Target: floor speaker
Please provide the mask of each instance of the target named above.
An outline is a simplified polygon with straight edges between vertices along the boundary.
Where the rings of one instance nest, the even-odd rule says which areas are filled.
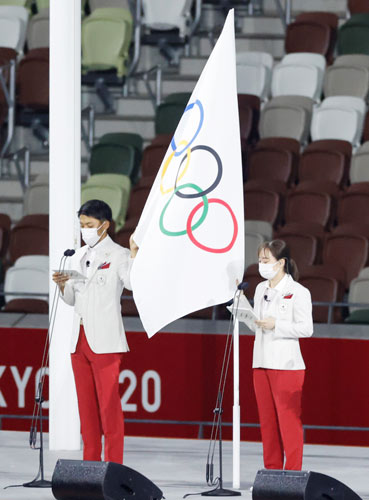
[[[157,500],[163,499],[163,493],[157,486],[144,476],[131,468],[112,462],[101,462],[59,459],[56,464],[52,478],[52,490],[54,497],[58,500]]]
[[[253,500],[362,500],[355,492],[345,485],[337,480],[329,476],[315,472],[305,471],[262,470],[258,470],[253,487],[252,494]]]

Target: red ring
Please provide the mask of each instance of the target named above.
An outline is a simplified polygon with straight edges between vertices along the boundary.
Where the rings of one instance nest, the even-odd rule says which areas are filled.
[[[204,245],[198,242],[194,237],[192,230],[192,221],[194,216],[199,209],[204,205],[203,201],[194,207],[189,216],[187,222],[187,233],[192,243],[199,248],[205,251],[213,253],[225,253],[229,251],[233,246],[236,240],[238,233],[238,225],[237,220],[230,206],[223,200],[213,198],[215,199],[208,199],[208,203],[218,203],[226,207],[230,213],[234,224],[234,231],[232,239],[229,245],[223,248],[217,249],[211,248]]]

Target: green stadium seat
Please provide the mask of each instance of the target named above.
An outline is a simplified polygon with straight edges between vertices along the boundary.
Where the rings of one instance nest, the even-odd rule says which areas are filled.
[[[175,93],[166,97],[163,103],[159,105],[156,111],[155,122],[155,127],[156,135],[165,134],[172,134],[174,133],[183,114],[191,94],[187,93]]]
[[[133,25],[132,15],[129,10],[120,8],[97,8],[90,15],[82,21],[82,66],[84,72],[93,71],[103,71],[115,69],[118,77],[124,76],[127,72],[128,52],[132,37]]]
[[[115,144],[123,146],[133,146],[135,153],[135,163],[131,178],[133,184],[136,184],[140,176],[140,169],[142,157],[143,145],[143,141],[142,137],[138,134],[132,133],[108,133],[101,137],[98,144]]]
[[[369,54],[369,13],[353,14],[339,29],[338,34],[338,41],[337,46],[338,54]]]
[[[107,174],[115,174],[128,175],[131,179],[134,173],[135,163],[135,148],[132,146],[109,143],[100,143],[93,146],[89,164],[89,168],[91,175],[104,173]]]

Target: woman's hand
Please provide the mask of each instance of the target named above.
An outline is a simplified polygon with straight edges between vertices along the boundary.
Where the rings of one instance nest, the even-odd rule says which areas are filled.
[[[63,273],[57,272],[55,272],[52,277],[53,281],[57,284],[63,294],[64,294],[64,290],[66,282],[69,280],[69,276]]]
[[[135,258],[139,249],[138,245],[136,243],[133,238],[134,234],[134,232],[130,237],[129,241],[131,254],[131,258]]]
[[[255,323],[258,327],[260,327],[264,330],[273,330],[275,327],[275,318],[273,317],[269,317],[262,320],[256,320]]]

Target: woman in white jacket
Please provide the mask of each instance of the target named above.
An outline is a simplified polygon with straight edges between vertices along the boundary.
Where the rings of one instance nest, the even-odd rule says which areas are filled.
[[[268,469],[280,469],[301,470],[303,451],[303,430],[301,420],[301,402],[302,390],[305,374],[305,365],[300,351],[299,338],[313,335],[312,306],[310,291],[297,282],[298,276],[296,265],[290,256],[288,247],[282,239],[264,243],[259,249],[259,271],[262,277],[266,279],[257,286],[254,297],[254,310],[259,319],[254,322],[250,320],[243,320],[255,334],[253,357],[253,378],[261,428],[263,447],[264,466]],[[245,299],[241,297],[240,306]]]

